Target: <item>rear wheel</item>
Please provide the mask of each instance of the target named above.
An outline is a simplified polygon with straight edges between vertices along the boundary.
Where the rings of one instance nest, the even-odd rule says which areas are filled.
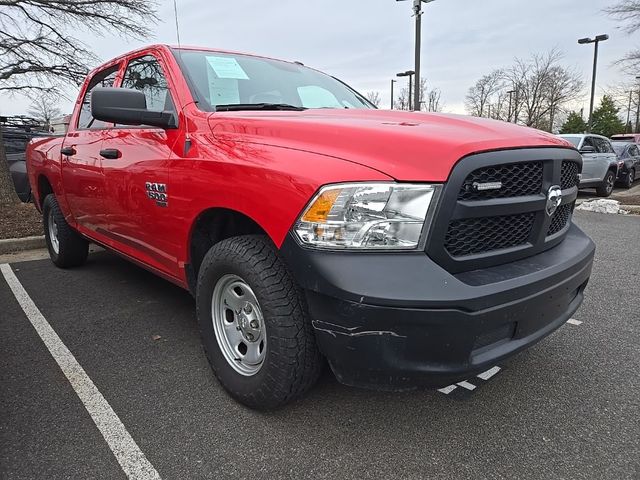
[[[613,171],[609,170],[606,174],[601,185],[596,188],[596,192],[598,196],[605,197],[610,196],[613,191],[615,180],[615,175]]]
[[[627,188],[631,188],[633,184],[635,177],[635,171],[633,168],[629,170],[626,182],[625,183],[625,187]]]
[[[74,230],[69,225],[64,218],[54,194],[48,194],[43,203],[43,221],[45,238],[51,259],[56,266],[63,268],[75,267],[83,264],[87,260],[89,243]]]
[[[199,271],[196,297],[198,320],[206,353],[212,369],[223,386],[235,399],[252,408],[263,410],[276,408],[303,395],[316,381],[320,373],[322,362],[308,314],[303,293],[297,285],[269,239],[259,234],[231,238],[214,245],[205,256]]]

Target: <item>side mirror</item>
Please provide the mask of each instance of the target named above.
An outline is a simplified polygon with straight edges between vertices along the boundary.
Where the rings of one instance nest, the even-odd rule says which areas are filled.
[[[146,98],[143,92],[133,89],[98,87],[91,92],[91,110],[93,118],[103,121],[126,125],[146,125],[164,128],[177,128],[176,116],[171,112],[164,111],[160,112],[147,110]]]
[[[591,146],[584,146],[580,149],[580,153],[585,154],[596,153],[596,151],[595,147]]]

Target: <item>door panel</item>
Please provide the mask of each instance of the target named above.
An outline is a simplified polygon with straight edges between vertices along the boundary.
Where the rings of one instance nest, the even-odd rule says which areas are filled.
[[[113,87],[119,68],[118,64],[96,73],[89,82],[86,89],[78,117],[73,128],[65,137],[62,147],[71,149],[72,153],[68,155],[61,155],[62,173],[62,180],[67,202],[74,218],[79,225],[90,230],[97,231],[106,229],[106,221],[104,204],[105,186],[105,181],[99,154],[102,144],[104,130],[108,125],[93,118],[91,114],[90,101],[92,90],[97,87]]]
[[[581,182],[586,182],[599,179],[598,175],[599,167],[598,168],[599,161],[598,154],[582,154],[583,162]]]
[[[71,156],[62,155],[62,179],[63,187],[70,210],[77,223],[85,228],[95,231],[105,227],[104,208],[103,198],[104,194],[104,176],[102,171],[99,153],[103,139],[101,130],[85,130],[69,133],[65,138],[63,147],[70,147],[76,152]]]
[[[160,230],[158,220],[167,215],[167,203],[160,200],[160,193],[170,196],[170,192],[158,192],[162,185],[167,185],[167,164],[170,156],[169,137],[164,130],[153,128],[122,128],[109,131],[102,146],[106,149],[116,149],[120,151],[120,158],[114,159],[101,158],[106,181],[105,209],[108,213],[108,225],[109,235],[125,253],[133,248],[144,257],[144,261],[154,267],[171,274],[178,271],[175,266],[177,259],[166,253],[163,240],[164,232]],[[149,194],[147,188],[147,184],[156,186],[156,190]]]
[[[176,253],[165,240],[167,228],[172,225],[169,214],[171,190],[167,185],[168,162],[171,155],[171,148],[182,134],[179,129],[162,129],[155,127],[139,127],[117,126],[107,132],[101,148],[119,150],[119,158],[101,158],[106,180],[106,209],[109,213],[108,224],[109,235],[125,253],[130,251],[149,265],[175,277],[179,275]],[[124,71],[121,87],[141,90],[145,95],[147,109],[153,111],[169,111],[177,115],[161,62],[153,55],[148,54],[130,61]]]

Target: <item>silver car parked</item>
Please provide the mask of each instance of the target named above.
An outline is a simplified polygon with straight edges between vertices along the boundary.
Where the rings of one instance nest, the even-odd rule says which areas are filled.
[[[595,188],[598,196],[607,197],[612,193],[616,181],[619,165],[619,159],[612,146],[610,140],[603,136],[592,134],[564,134],[558,136],[572,143],[581,153],[583,160],[583,165],[579,188]]]

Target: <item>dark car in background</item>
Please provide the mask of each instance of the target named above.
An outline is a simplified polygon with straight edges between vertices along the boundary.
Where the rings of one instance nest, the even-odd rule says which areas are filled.
[[[618,174],[616,182],[630,189],[636,179],[640,179],[640,149],[637,144],[629,141],[612,141],[612,145],[620,160]]]
[[[2,130],[2,136],[10,172],[17,194],[21,201],[26,202],[30,201],[31,197],[31,189],[27,175],[25,154],[27,145],[31,139],[40,136],[44,136],[48,134],[36,121],[22,117],[3,117],[0,126]]]

